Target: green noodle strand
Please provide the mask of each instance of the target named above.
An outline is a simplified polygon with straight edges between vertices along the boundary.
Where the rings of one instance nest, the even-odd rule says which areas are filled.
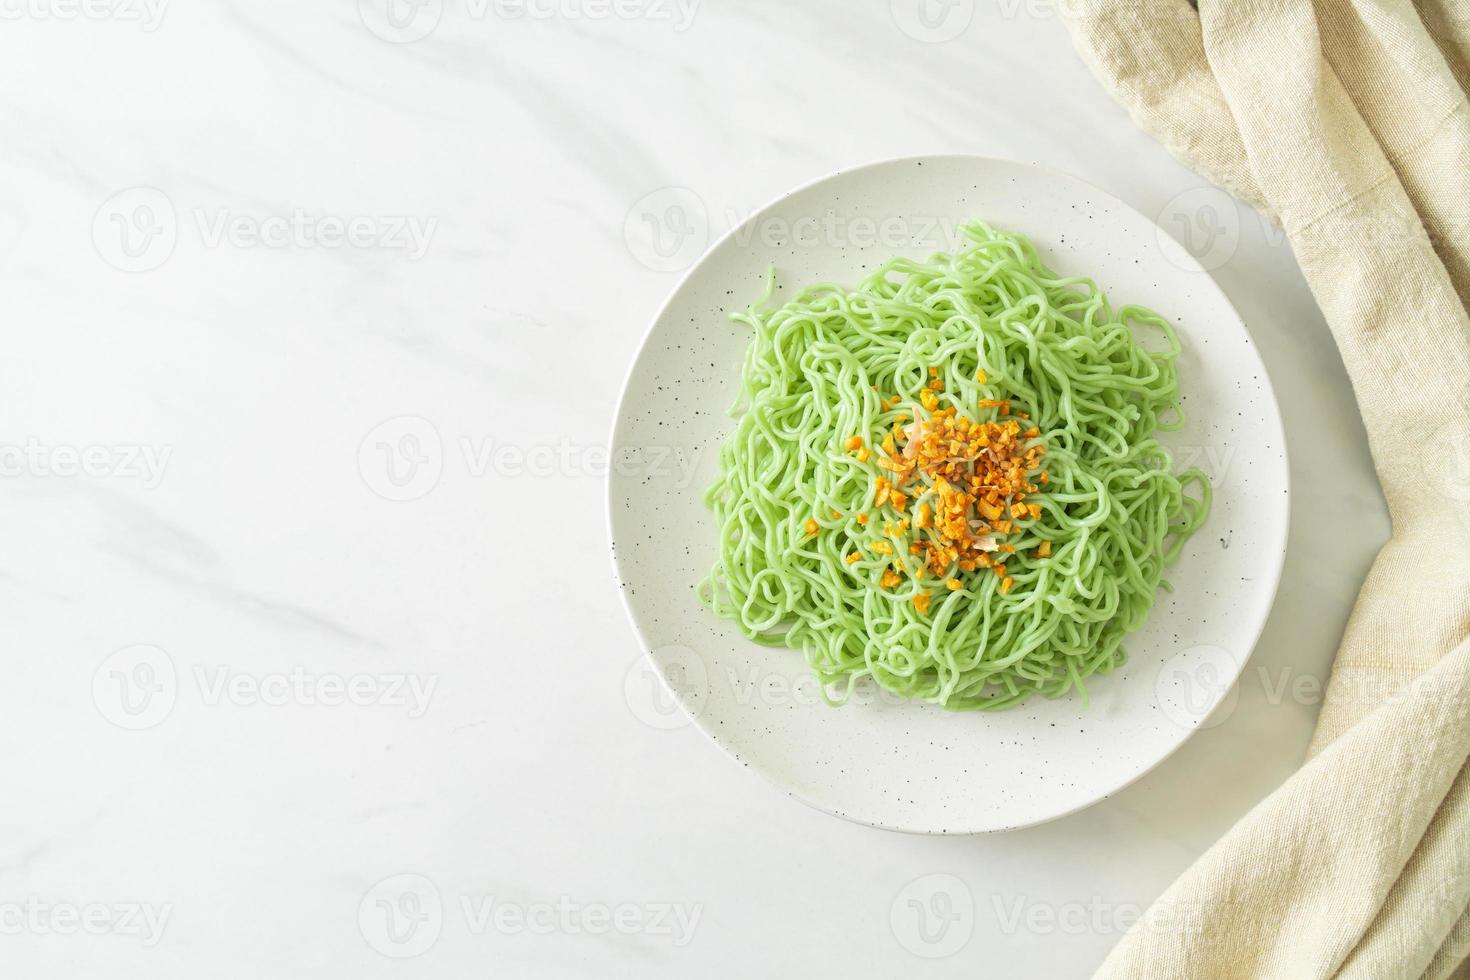
[[[850,290],[829,283],[812,286],[770,310],[771,287],[757,304],[731,317],[754,330],[742,371],[735,430],[721,450],[721,474],[705,498],[719,526],[719,559],[699,590],[700,599],[757,643],[801,649],[830,703],[841,704],[864,677],[894,694],[958,710],[1011,708],[1036,695],[1058,698],[1126,662],[1123,639],[1143,624],[1169,565],[1208,515],[1211,485],[1198,469],[1177,475],[1156,434],[1181,425],[1175,362],[1181,348],[1172,325],[1152,311],[1129,305],[1114,311],[1095,281],[1050,272],[1027,239],[976,222],[966,227],[964,248],[923,261],[894,258]],[[957,575],[964,587],[951,592],[931,576],[883,589],[878,580],[893,559],[865,549],[854,565],[843,558],[882,536],[884,524],[908,515],[873,505],[880,469],[842,450],[851,434],[876,447],[903,413],[914,419],[932,366],[944,383],[939,402],[978,422],[981,399],[1010,399],[1040,430],[1048,482],[1027,499],[1042,506],[1041,519],[1017,521],[1006,566],[1014,586],[1003,595],[998,577],[985,568]],[[1149,351],[1134,334],[1155,331],[1165,350]],[[922,615],[910,599],[928,591],[933,606]],[[891,541],[901,557],[914,531]],[[1041,541],[1051,541],[1050,557],[1034,557]],[[903,396],[892,408],[882,400],[892,393]]]

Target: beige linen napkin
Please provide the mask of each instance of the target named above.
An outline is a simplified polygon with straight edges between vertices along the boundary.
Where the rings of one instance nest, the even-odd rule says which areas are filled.
[[[1137,121],[1183,161],[1280,222],[1335,335],[1356,392],[1393,524],[1393,535],[1371,569],[1346,629],[1308,762],[1189,869],[1115,949],[1098,974],[1101,978],[1278,978],[1282,980],[1470,977],[1470,718],[1470,318],[1470,106],[1470,0],[1199,0],[1198,14],[1183,0],[1058,0],[1081,56]]]

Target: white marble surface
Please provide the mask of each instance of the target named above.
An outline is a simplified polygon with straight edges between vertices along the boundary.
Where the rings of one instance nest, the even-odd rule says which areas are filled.
[[[5,0],[0,5],[0,324],[0,596],[5,682],[0,688],[0,975],[30,978],[825,976],[1085,977],[1133,914],[1301,760],[1351,597],[1388,527],[1341,362],[1281,237],[1170,159],[1093,83],[1046,0],[958,0],[918,21],[915,1],[840,3],[548,0],[522,5],[430,0],[394,28],[381,3]],[[857,162],[944,150],[1012,157],[1076,172],[1162,219],[1206,255],[1262,347],[1284,411],[1294,480],[1292,544],[1276,609],[1230,709],[1149,777],[1092,810],[1028,831],[982,838],[922,839],[857,828],[791,802],[685,727],[666,730],[625,682],[641,654],[619,607],[606,553],[600,469],[618,384],[648,321],[702,241],[788,188]]]

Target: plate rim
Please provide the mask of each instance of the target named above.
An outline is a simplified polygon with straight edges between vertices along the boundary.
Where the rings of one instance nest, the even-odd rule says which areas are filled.
[[[834,809],[779,781],[775,777],[740,757],[718,739],[669,684],[653,655],[646,636],[632,607],[614,534],[615,472],[611,466],[604,477],[604,515],[614,586],[626,618],[641,646],[640,657],[652,664],[656,676],[689,722],[731,762],[757,773],[764,782],[808,807],[859,826],[918,836],[976,836],[1008,832],[1046,824],[1075,814],[1115,796],[1157,769],[1191,740],[1237,684],[1254,654],[1278,599],[1291,535],[1291,478],[1290,455],[1281,408],[1270,372],[1247,322],[1213,274],[1155,220],[1118,195],[1086,179],[1060,169],[1031,162],[979,154],[946,152],[915,154],[881,159],[837,169],[776,195],[707,245],[687,269],[683,270],[648,323],[626,368],[608,431],[609,456],[616,451],[618,430],[630,397],[633,377],[652,341],[654,332],[687,284],[720,247],[777,206],[799,194],[840,177],[854,173],[939,160],[1011,166],[1032,170],[1052,179],[1075,182],[1146,221],[1157,234],[1176,243],[1190,268],[1183,271],[1201,275],[1239,324],[1259,365],[1263,389],[1270,402],[1268,421],[1274,428],[1282,459],[1281,536],[1269,574],[1269,599],[1247,631],[1250,641],[1222,692],[1195,725],[1160,757],[1088,801],[1044,817],[998,827],[933,829],[864,819]]]

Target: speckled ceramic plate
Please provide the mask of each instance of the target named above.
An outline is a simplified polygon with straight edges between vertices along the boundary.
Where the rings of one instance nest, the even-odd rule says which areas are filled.
[[[1264,367],[1238,315],[1206,271],[1150,219],[1079,179],[1017,163],[947,155],[885,162],[840,173],[782,197],[725,236],[689,272],[656,319],[629,374],[613,430],[609,499],[614,559],[627,610],[649,656],[629,667],[625,693],[636,715],[660,728],[696,723],[723,750],[791,795],[838,816],[879,827],[923,833],[977,833],[1031,825],[1076,811],[1124,787],[1167,757],[1228,697],[1264,625],[1279,577],[1287,533],[1287,468],[1281,421]],[[800,652],[756,646],[698,604],[693,589],[714,561],[716,533],[701,496],[715,474],[748,335],[724,313],[760,295],[769,265],[786,288],[821,280],[850,283],[893,254],[924,256],[955,243],[957,226],[975,216],[1030,237],[1054,269],[1097,278],[1116,305],[1139,303],[1162,312],[1178,326],[1185,349],[1179,365],[1188,424],[1165,438],[1179,465],[1203,467],[1215,483],[1214,511],[1168,575],[1176,590],[1161,595],[1147,624],[1127,640],[1128,665],[1090,683],[1090,704],[1072,696],[995,713],[953,713],[866,690],[842,709],[823,704]]]

